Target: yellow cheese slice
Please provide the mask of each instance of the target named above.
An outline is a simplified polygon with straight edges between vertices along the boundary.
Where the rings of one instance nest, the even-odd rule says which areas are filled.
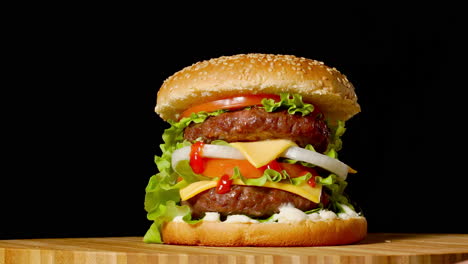
[[[316,187],[312,187],[305,182],[300,185],[294,185],[286,183],[281,183],[271,182],[267,181],[262,187],[273,188],[282,190],[290,192],[296,194],[313,202],[318,203],[320,202],[320,199],[322,187],[319,183]],[[191,184],[180,190],[181,201],[185,201],[206,190],[216,187],[217,183],[216,181],[199,181]],[[232,185],[246,185],[239,179],[234,179]]]
[[[179,190],[179,191],[181,198],[182,202],[183,201],[187,200],[204,191],[212,188],[216,187],[217,183],[216,181],[197,181]]]
[[[292,146],[297,146],[295,143],[289,140],[281,139],[277,139],[275,140],[270,140],[251,142],[238,142],[230,143],[231,146],[239,150],[254,167],[258,168],[263,166],[274,160],[279,157],[279,155],[287,149]]]

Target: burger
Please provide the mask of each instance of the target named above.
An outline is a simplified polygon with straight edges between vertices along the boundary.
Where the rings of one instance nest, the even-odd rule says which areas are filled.
[[[252,54],[241,54],[202,61],[185,68],[166,79],[157,93],[156,113],[171,126],[162,134],[161,155],[154,158],[159,172],[150,178],[146,188],[145,207],[147,218],[153,222],[144,237],[144,242],[189,245],[222,246],[318,246],[348,244],[362,240],[368,231],[366,219],[344,192],[348,174],[357,172],[337,157],[342,145],[341,137],[345,131],[345,122],[360,111],[354,86],[337,70],[318,61],[290,55]]]

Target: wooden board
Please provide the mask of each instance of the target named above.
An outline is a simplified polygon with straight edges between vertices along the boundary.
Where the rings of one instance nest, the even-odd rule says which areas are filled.
[[[357,244],[341,246],[277,248],[243,247],[202,247],[147,244],[143,243],[141,237],[78,238],[14,240],[0,240],[0,264],[19,263],[68,263],[72,264],[83,263],[112,263],[116,264],[127,263],[157,263],[161,264],[170,263],[233,263],[353,263],[454,263],[464,260],[468,260],[468,234],[402,234],[381,233],[377,234],[369,234],[365,240]]]

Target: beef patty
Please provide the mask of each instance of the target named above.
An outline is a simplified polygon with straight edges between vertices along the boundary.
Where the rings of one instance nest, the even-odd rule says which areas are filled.
[[[285,110],[273,112],[266,112],[263,108],[253,107],[254,108],[224,113],[214,117],[210,117],[202,123],[198,124],[192,124],[184,130],[184,138],[190,141],[200,138],[206,143],[219,139],[229,142],[233,142],[242,141],[247,142],[264,140],[269,139],[288,139],[293,141],[301,147],[310,144],[314,147],[316,151],[323,153],[327,148],[329,141],[330,132],[324,119],[322,114],[311,114],[306,116],[302,116],[297,114],[292,115]]]
[[[218,212],[223,218],[228,215],[241,214],[258,218],[265,218],[270,216],[275,213],[279,213],[279,207],[288,203],[301,210],[305,211],[317,208],[318,204],[295,194],[282,190],[271,188],[252,186],[233,185],[228,193],[222,194],[218,194],[215,187],[199,194],[191,198],[186,201],[182,201],[182,205],[189,205],[192,211],[192,215],[195,219],[203,217],[206,212]],[[321,201],[324,205],[328,204],[328,195],[322,192]]]

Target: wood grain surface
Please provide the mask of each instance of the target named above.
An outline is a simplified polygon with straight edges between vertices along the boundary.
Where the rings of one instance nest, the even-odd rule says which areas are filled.
[[[143,243],[141,237],[77,238],[42,239],[0,240],[0,264],[7,263],[68,263],[72,264],[83,263],[161,263],[254,263],[456,263],[468,259],[468,234],[409,234],[380,233],[376,234],[369,234],[365,240],[357,244],[341,246],[313,247],[270,248],[266,247],[203,247],[148,244]]]

